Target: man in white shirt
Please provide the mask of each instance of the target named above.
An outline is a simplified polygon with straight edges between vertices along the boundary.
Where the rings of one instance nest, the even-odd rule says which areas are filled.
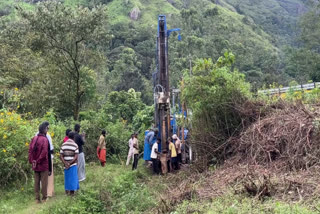
[[[132,170],[138,169],[137,168],[139,156],[139,148],[138,137],[137,139],[138,135],[137,133],[134,134],[133,145],[133,150],[134,158]]]
[[[158,151],[158,144],[160,143],[160,139],[156,139],[158,140],[153,144],[151,151],[151,157],[153,168],[153,173],[155,174],[159,174],[160,172],[159,167],[159,163],[158,154],[161,154]]]
[[[129,140],[128,144],[129,148],[127,159],[126,164],[127,167],[129,165],[131,158],[133,162],[134,157],[133,150],[134,150],[133,145],[134,134],[132,134],[130,139]]]

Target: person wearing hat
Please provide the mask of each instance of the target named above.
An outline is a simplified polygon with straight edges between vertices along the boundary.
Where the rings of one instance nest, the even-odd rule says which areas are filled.
[[[170,168],[176,170],[180,169],[179,168],[179,164],[177,158],[177,152],[175,146],[172,141],[171,137],[170,136],[167,140],[167,141],[169,145],[169,150],[170,164]]]
[[[177,153],[177,157],[178,163],[182,163],[182,159],[181,146],[181,141],[177,136],[175,133],[172,137],[172,138],[174,141],[175,146]]]

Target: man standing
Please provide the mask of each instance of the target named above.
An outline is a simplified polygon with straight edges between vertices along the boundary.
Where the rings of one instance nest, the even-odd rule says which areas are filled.
[[[42,123],[39,127],[39,134],[33,138],[30,144],[29,151],[29,163],[32,164],[32,170],[34,171],[34,175],[35,187],[34,187],[37,203],[41,203],[40,192],[40,183],[41,181],[41,185],[42,199],[43,201],[47,201],[48,176],[51,175],[51,166],[49,163],[50,156],[49,149],[49,142],[46,136],[46,135],[48,131],[48,126],[44,123]]]
[[[139,146],[137,136],[137,134],[134,134],[133,145],[134,160],[132,170],[133,170],[137,169],[139,154]]]
[[[177,158],[177,154],[175,146],[172,142],[171,138],[169,137],[167,141],[168,141],[169,145],[169,152],[170,156],[171,168],[172,169],[176,170],[179,169]]]
[[[85,157],[83,151],[83,146],[85,142],[84,141],[83,137],[79,134],[80,132],[80,124],[75,124],[74,129],[76,133],[75,132],[74,140],[76,144],[77,144],[79,149],[78,162],[78,176],[79,182],[83,181],[86,179],[85,170]]]
[[[49,130],[50,125],[48,121],[43,122],[43,124],[47,127],[47,131],[46,136],[48,140],[49,144],[49,152],[48,154],[49,158],[49,162],[51,169],[51,173],[48,177],[48,184],[47,195],[48,197],[52,197],[54,194],[54,174],[53,170],[54,148],[52,141],[52,139],[50,133],[48,132]],[[35,136],[36,136],[40,133],[38,131]]]
[[[133,150],[134,150],[133,146],[134,134],[132,134],[130,139],[129,140],[128,144],[129,148],[127,159],[126,164],[127,167],[129,165],[131,158],[133,161],[134,157]]]
[[[78,146],[74,141],[75,132],[69,132],[68,135],[68,140],[66,140],[66,142],[62,144],[60,151],[60,158],[64,165],[64,175],[65,187],[65,191],[67,195],[74,195],[75,191],[79,189],[79,183],[77,169],[77,161],[79,150],[78,151]]]
[[[106,162],[106,140],[105,142],[106,131],[104,130],[103,129],[100,137],[98,141],[97,152],[98,157],[100,161],[102,167],[104,167]]]
[[[151,156],[153,168],[153,172],[154,174],[158,174],[160,173],[159,168],[159,161],[158,156],[160,153],[158,151],[158,143],[160,143],[160,139],[156,139],[158,140],[153,144],[151,151]]]
[[[158,130],[156,129],[151,129],[147,134],[145,137],[144,144],[144,153],[143,158],[145,161],[147,165],[148,161],[151,161],[151,150],[152,146],[156,139],[158,132]]]
[[[172,137],[175,142],[174,142],[177,153],[177,159],[179,164],[182,163],[181,148],[181,142],[179,138],[178,138],[176,134],[175,133]]]

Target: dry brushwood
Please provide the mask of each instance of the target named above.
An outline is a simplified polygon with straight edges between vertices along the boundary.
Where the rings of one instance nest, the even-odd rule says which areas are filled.
[[[316,164],[320,164],[320,150],[319,135],[315,129],[313,123],[317,116],[315,112],[311,112],[302,104],[295,105],[291,104],[286,104],[284,108],[276,110],[270,114],[263,118],[258,120],[250,126],[242,133],[235,150],[235,155],[239,156],[244,162],[252,164],[267,164],[274,162],[278,163],[277,167],[285,168],[288,170],[294,170],[305,169]]]

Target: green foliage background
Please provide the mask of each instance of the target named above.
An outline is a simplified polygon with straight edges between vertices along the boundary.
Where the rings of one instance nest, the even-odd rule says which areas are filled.
[[[165,14],[167,18],[168,28],[181,28],[182,41],[177,41],[175,32],[169,37],[169,53],[170,83],[173,88],[179,88],[184,81],[185,87],[183,97],[189,103],[194,113],[193,123],[202,123],[194,118],[204,118],[204,112],[220,121],[216,115],[223,116],[230,113],[228,108],[212,105],[216,103],[229,103],[234,97],[246,99],[251,96],[250,92],[275,83],[284,85],[294,80],[299,83],[310,80],[318,81],[319,57],[318,26],[320,22],[317,15],[318,5],[301,0],[284,1],[278,0],[263,1],[211,0],[176,0],[172,1],[140,0],[101,0],[17,1],[0,1],[0,109],[6,116],[8,112],[31,126],[27,128],[15,119],[11,121],[6,118],[1,127],[0,148],[4,157],[2,164],[10,164],[17,175],[29,174],[28,165],[18,166],[19,161],[12,156],[17,152],[25,155],[20,158],[26,158],[26,143],[35,133],[40,122],[48,118],[53,128],[55,147],[59,148],[66,128],[72,128],[75,123],[80,123],[86,136],[85,150],[87,161],[96,161],[96,143],[103,128],[107,130],[108,161],[124,161],[127,151],[127,142],[132,132],[139,132],[139,141],[143,142],[143,133],[152,125],[153,105],[152,73],[156,70],[155,53],[155,45],[158,14]],[[224,124],[209,126],[211,131],[219,130],[229,135],[230,130],[240,121],[236,118],[227,122],[229,128],[224,129]],[[131,19],[129,15],[133,10],[140,11],[137,20]],[[317,91],[305,97],[317,101]],[[1,182],[11,182],[13,174]],[[3,127],[14,127],[5,132]],[[23,134],[17,136],[12,130]]]

